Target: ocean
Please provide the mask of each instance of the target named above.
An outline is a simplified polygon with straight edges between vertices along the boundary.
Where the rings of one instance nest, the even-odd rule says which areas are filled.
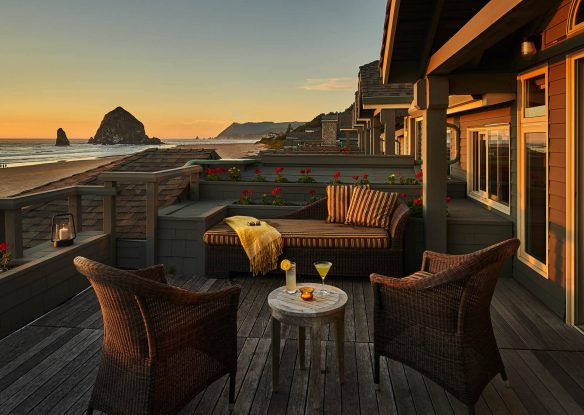
[[[54,139],[0,139],[0,166],[11,167],[39,164],[61,161],[85,160],[102,158],[112,156],[120,156],[133,154],[148,148],[171,148],[180,145],[192,145],[211,146],[215,144],[254,143],[258,140],[240,139],[219,139],[197,140],[161,139],[166,144],[159,146],[106,145],[97,145],[87,144],[87,139],[70,139],[71,146],[65,147],[56,147]]]

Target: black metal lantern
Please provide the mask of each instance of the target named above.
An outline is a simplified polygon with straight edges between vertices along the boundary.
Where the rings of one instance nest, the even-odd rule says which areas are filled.
[[[74,218],[72,214],[58,214],[52,217],[52,221],[51,240],[55,248],[60,247],[68,246],[72,245],[76,236],[76,231]]]

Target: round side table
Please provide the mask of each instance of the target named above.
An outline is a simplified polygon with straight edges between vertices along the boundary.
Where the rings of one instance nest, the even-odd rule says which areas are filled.
[[[336,287],[325,285],[325,289],[330,293],[324,296],[319,295],[318,291],[322,288],[321,284],[308,283],[301,286],[311,286],[316,290],[312,301],[301,300],[299,293],[293,294],[287,294],[285,287],[278,288],[270,293],[268,297],[268,303],[272,311],[272,363],[273,391],[277,390],[279,382],[279,366],[281,323],[299,326],[298,340],[299,344],[300,364],[301,368],[305,369],[305,334],[306,328],[310,328],[311,344],[311,361],[312,365],[309,395],[317,408],[321,403],[319,376],[321,372],[321,335],[324,325],[334,323],[338,373],[340,382],[343,383],[344,377],[344,322],[345,308],[348,298],[344,291]]]

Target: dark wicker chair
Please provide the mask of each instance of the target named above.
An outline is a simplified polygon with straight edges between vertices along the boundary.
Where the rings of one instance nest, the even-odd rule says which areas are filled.
[[[511,239],[467,255],[449,255],[426,251],[423,256],[422,271],[401,279],[397,279],[376,274],[370,276],[374,298],[374,381],[378,386],[380,356],[385,356],[408,365],[439,384],[466,405],[472,411],[485,386],[499,373],[505,381],[506,374],[493,331],[490,314],[490,304],[501,269],[506,260],[513,256],[519,246],[518,239]]]
[[[391,246],[386,249],[337,249],[284,247],[282,258],[298,258],[297,272],[303,275],[318,275],[312,263],[319,260],[328,260],[334,262],[329,276],[354,276],[367,277],[372,270],[383,269],[392,276],[403,276],[405,230],[412,211],[400,200],[392,215],[390,226],[387,233],[391,239]],[[210,277],[228,276],[232,272],[245,272],[249,270],[249,261],[241,246],[233,246],[205,244],[206,256],[206,274]],[[327,199],[325,198],[301,208],[297,211],[280,217],[279,219],[318,219],[324,222],[327,216]]]
[[[135,271],[123,271],[78,256],[74,261],[77,270],[88,278],[95,291],[101,307],[104,324],[104,335],[101,361],[89,405],[88,415],[95,409],[106,413],[125,414],[174,414],[209,384],[226,374],[230,376],[229,403],[234,404],[237,357],[236,325],[240,286],[233,286],[213,293],[197,293],[167,285],[162,265]]]

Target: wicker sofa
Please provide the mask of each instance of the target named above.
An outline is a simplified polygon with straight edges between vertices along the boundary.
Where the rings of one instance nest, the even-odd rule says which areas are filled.
[[[314,261],[328,260],[334,263],[329,275],[344,276],[357,276],[368,277],[370,273],[381,270],[386,274],[392,276],[402,276],[403,271],[404,239],[405,230],[411,210],[400,200],[393,212],[389,229],[362,227],[324,222],[327,216],[327,199],[321,199],[291,214],[275,219],[265,220],[281,232],[284,240],[284,250],[282,258],[288,258],[297,262],[297,272],[303,275],[318,275],[312,265]],[[220,223],[209,229],[204,235],[206,258],[206,274],[210,277],[229,277],[232,273],[249,271],[249,261],[235,232],[226,224]]]

